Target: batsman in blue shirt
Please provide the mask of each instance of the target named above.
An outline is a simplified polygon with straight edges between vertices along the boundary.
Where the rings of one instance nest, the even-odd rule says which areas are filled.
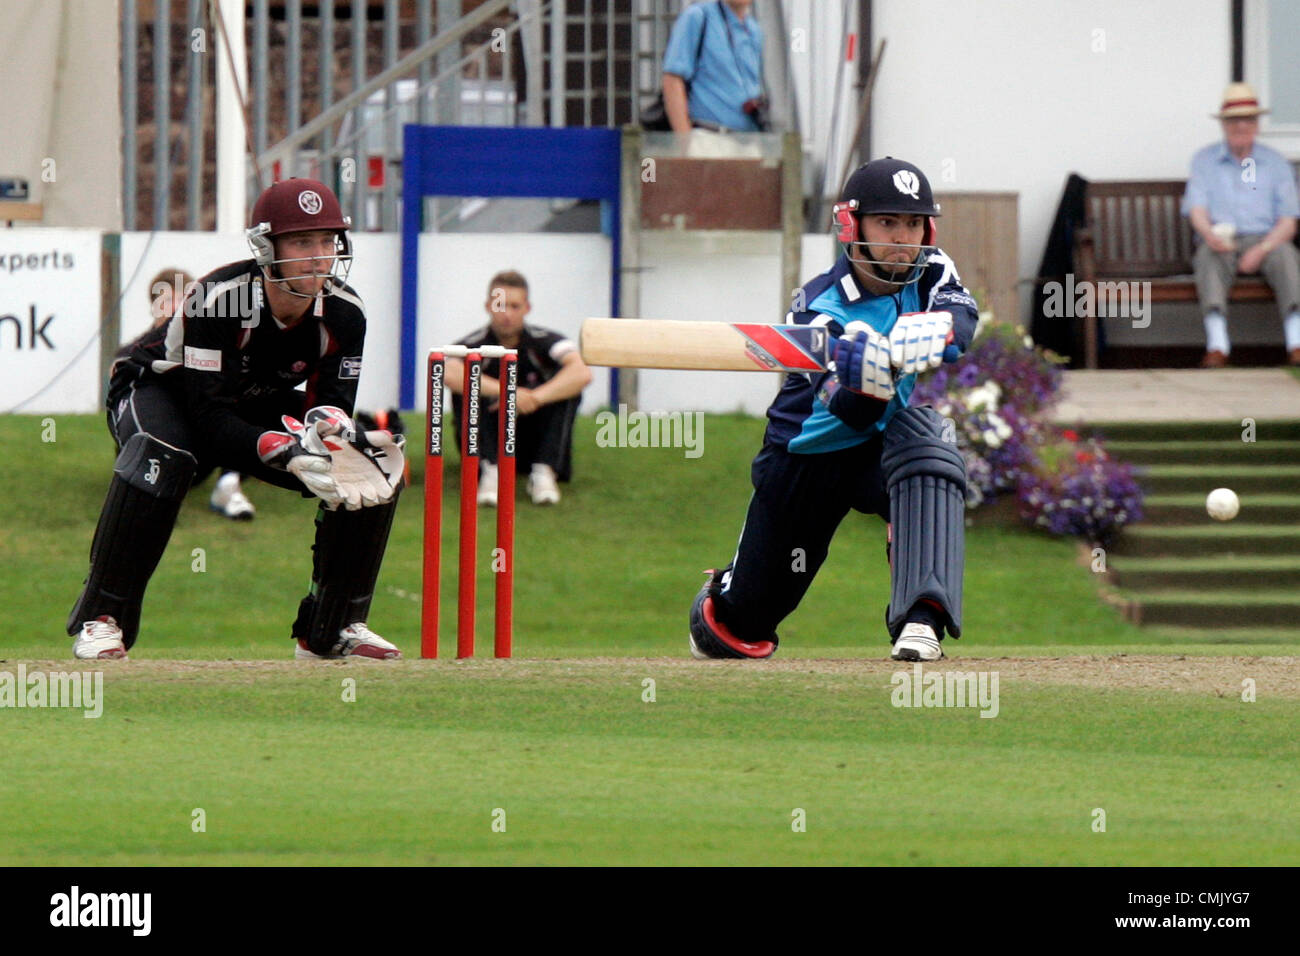
[[[849,510],[879,515],[889,523],[886,547],[893,587],[885,618],[895,661],[932,661],[942,658],[941,639],[960,636],[964,552],[965,468],[952,430],[931,407],[907,404],[917,375],[957,356],[970,345],[978,320],[974,299],[962,285],[953,261],[936,246],[934,220],[940,213],[925,175],[913,164],[887,157],[867,163],[852,173],[833,212],[842,253],[831,269],[804,285],[786,322],[824,326],[836,340],[832,369],[818,373],[789,373],[768,411],[764,443],[751,468],[753,491],[735,558],[725,569],[711,571],[690,612],[690,650],[696,658],[768,658],[778,646],[777,626],[797,607],[825,559],[834,532]]]

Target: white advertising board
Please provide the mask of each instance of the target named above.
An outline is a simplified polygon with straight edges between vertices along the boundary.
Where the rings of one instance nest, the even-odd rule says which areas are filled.
[[[79,413],[96,411],[101,404],[99,329],[101,314],[101,233],[92,230],[18,229],[0,231],[0,413]]]

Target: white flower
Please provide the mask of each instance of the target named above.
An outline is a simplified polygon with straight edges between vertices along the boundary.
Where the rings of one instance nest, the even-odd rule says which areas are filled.
[[[996,431],[985,432],[984,438],[985,444],[990,448],[997,449],[1002,443],[1002,439]]]
[[[996,409],[999,392],[996,383],[988,382],[981,386],[969,390],[966,396],[966,402],[968,409],[972,412],[977,412],[986,407],[991,411]]]

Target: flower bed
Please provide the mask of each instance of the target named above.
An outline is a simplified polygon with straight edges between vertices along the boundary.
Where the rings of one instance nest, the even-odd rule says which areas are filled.
[[[1109,546],[1118,532],[1127,524],[1141,520],[1143,495],[1130,466],[1113,460],[1096,439],[1081,440],[1075,431],[1060,430],[1060,439],[1037,448],[1038,465],[1019,477],[1017,490],[1021,516],[1032,524],[1055,534],[1079,536],[1092,543]]]
[[[1062,358],[1035,346],[1021,328],[991,320],[983,322],[971,349],[956,363],[941,367],[917,384],[911,404],[929,404],[951,422],[967,468],[967,507],[973,509],[1006,494],[1017,494],[1023,519],[1052,533],[1075,535],[1095,543],[1108,544],[1123,526],[1141,519],[1142,494],[1129,467],[1113,460],[1095,438],[1082,441],[1075,432],[1058,428],[1047,419],[1059,398]]]

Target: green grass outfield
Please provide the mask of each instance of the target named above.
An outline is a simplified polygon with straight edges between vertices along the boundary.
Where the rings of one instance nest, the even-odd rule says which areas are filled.
[[[78,710],[0,709],[0,864],[422,864],[433,863],[1294,864],[1300,860],[1300,747],[1293,730],[1300,689],[1295,646],[1261,633],[1221,643],[1132,628],[1103,603],[1073,544],[1015,528],[977,525],[969,531],[965,638],[947,648],[953,660],[926,669],[999,674],[998,717],[984,720],[975,708],[895,708],[891,678],[911,670],[886,661],[882,619],[888,585],[879,520],[850,515],[805,603],[783,628],[779,658],[769,663],[690,662],[685,649],[685,614],[704,570],[730,557],[748,496],[747,467],[762,427],[750,418],[708,417],[701,459],[669,449],[597,449],[591,420],[579,423],[576,480],[555,510],[520,503],[515,661],[292,664],[287,632],[310,565],[311,503],[253,484],[257,521],[234,525],[206,512],[206,489],[189,500],[145,605],[145,625],[131,663],[95,666],[105,675],[103,717],[85,720]],[[0,417],[5,494],[0,502],[1,670],[76,670],[62,626],[80,582],[112,458],[101,417],[56,416],[57,441],[42,442],[40,417]],[[414,658],[418,652],[421,511],[418,485],[403,500],[370,621]],[[480,646],[490,639],[491,577],[484,522]],[[446,542],[444,595],[454,592],[454,541]],[[453,651],[454,607],[444,607],[444,655]],[[192,831],[194,810],[205,811],[206,832]],[[1093,832],[1095,810],[1106,811],[1106,832]],[[1245,680],[1256,683],[1256,701],[1241,700]]]

